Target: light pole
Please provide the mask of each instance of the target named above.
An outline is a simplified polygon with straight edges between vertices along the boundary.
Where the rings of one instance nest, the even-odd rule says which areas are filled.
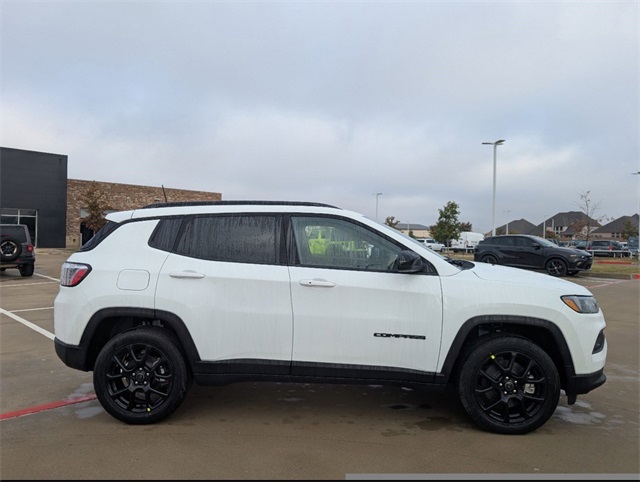
[[[496,164],[497,146],[502,145],[506,140],[499,140],[494,142],[483,142],[482,145],[493,145],[493,198],[492,221],[492,236],[495,236],[495,218],[496,196]]]
[[[546,214],[544,215],[543,228],[543,238],[546,239],[546,219],[548,215]]]
[[[379,196],[383,194],[384,193],[375,193],[376,199],[376,203],[375,218],[376,223],[378,220],[378,200]]]
[[[509,214],[511,211],[512,210],[507,210],[503,212],[505,212],[507,216],[506,227],[506,233],[508,236],[509,232],[509,228],[508,230],[509,222]]]

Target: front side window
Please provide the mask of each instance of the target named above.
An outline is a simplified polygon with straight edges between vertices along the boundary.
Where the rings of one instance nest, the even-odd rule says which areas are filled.
[[[212,215],[186,218],[176,250],[177,253],[186,256],[208,260],[260,264],[276,264],[279,246],[277,232],[277,221],[274,215]]]
[[[328,217],[299,217],[293,216],[292,221],[293,232],[295,240],[294,245],[298,256],[299,264],[303,266],[346,269],[357,269],[375,271],[395,271],[397,258],[402,248],[386,238],[355,223],[340,219]]]

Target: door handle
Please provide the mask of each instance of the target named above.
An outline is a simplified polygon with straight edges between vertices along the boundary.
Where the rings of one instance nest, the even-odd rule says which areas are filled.
[[[318,279],[304,279],[299,281],[300,286],[311,287],[325,287],[329,288],[337,286],[335,285],[337,284],[329,281]]]
[[[205,277],[205,274],[190,270],[185,270],[187,271],[174,271],[169,273],[169,276],[173,278],[201,279]]]

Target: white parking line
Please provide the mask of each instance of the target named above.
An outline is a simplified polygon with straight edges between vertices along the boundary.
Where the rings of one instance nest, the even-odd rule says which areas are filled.
[[[55,336],[51,333],[36,325],[10,312],[0,308],[0,314],[4,314],[28,327],[50,339],[50,340],[54,340]]]
[[[55,278],[40,274],[36,273],[34,273],[34,276],[36,276],[48,279],[53,281],[57,282],[61,281],[59,279]]]
[[[43,282],[27,283],[16,284],[4,285],[0,285],[0,287],[4,288],[15,287],[31,286],[36,285],[50,284],[54,284],[54,281],[41,281]]]
[[[41,308],[34,308],[28,309],[12,310],[11,313],[15,313],[29,311],[49,310],[54,309],[54,307],[53,307],[45,307]]]

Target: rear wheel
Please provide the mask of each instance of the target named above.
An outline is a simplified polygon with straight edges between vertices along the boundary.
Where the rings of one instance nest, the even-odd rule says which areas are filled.
[[[545,267],[548,274],[552,276],[562,276],[566,275],[568,270],[567,265],[563,260],[557,259],[552,259],[547,262]]]
[[[33,275],[34,273],[34,265],[32,264],[29,264],[25,265],[20,265],[19,269],[21,276],[25,277],[29,277]]]
[[[182,402],[187,393],[190,381],[183,355],[176,343],[168,334],[159,329],[148,327],[122,333],[115,336],[102,349],[95,364],[93,378],[97,397],[106,411],[117,419],[130,424],[149,424],[162,420],[174,412]]]
[[[497,264],[497,258],[493,255],[487,255],[483,257],[481,261],[485,263],[496,264]]]
[[[513,336],[494,336],[478,342],[466,353],[458,377],[458,393],[463,406],[472,419],[482,428],[492,432],[506,434],[522,434],[533,431],[541,426],[551,417],[557,406],[560,393],[560,379],[556,368],[549,355],[538,346],[525,338]]]

